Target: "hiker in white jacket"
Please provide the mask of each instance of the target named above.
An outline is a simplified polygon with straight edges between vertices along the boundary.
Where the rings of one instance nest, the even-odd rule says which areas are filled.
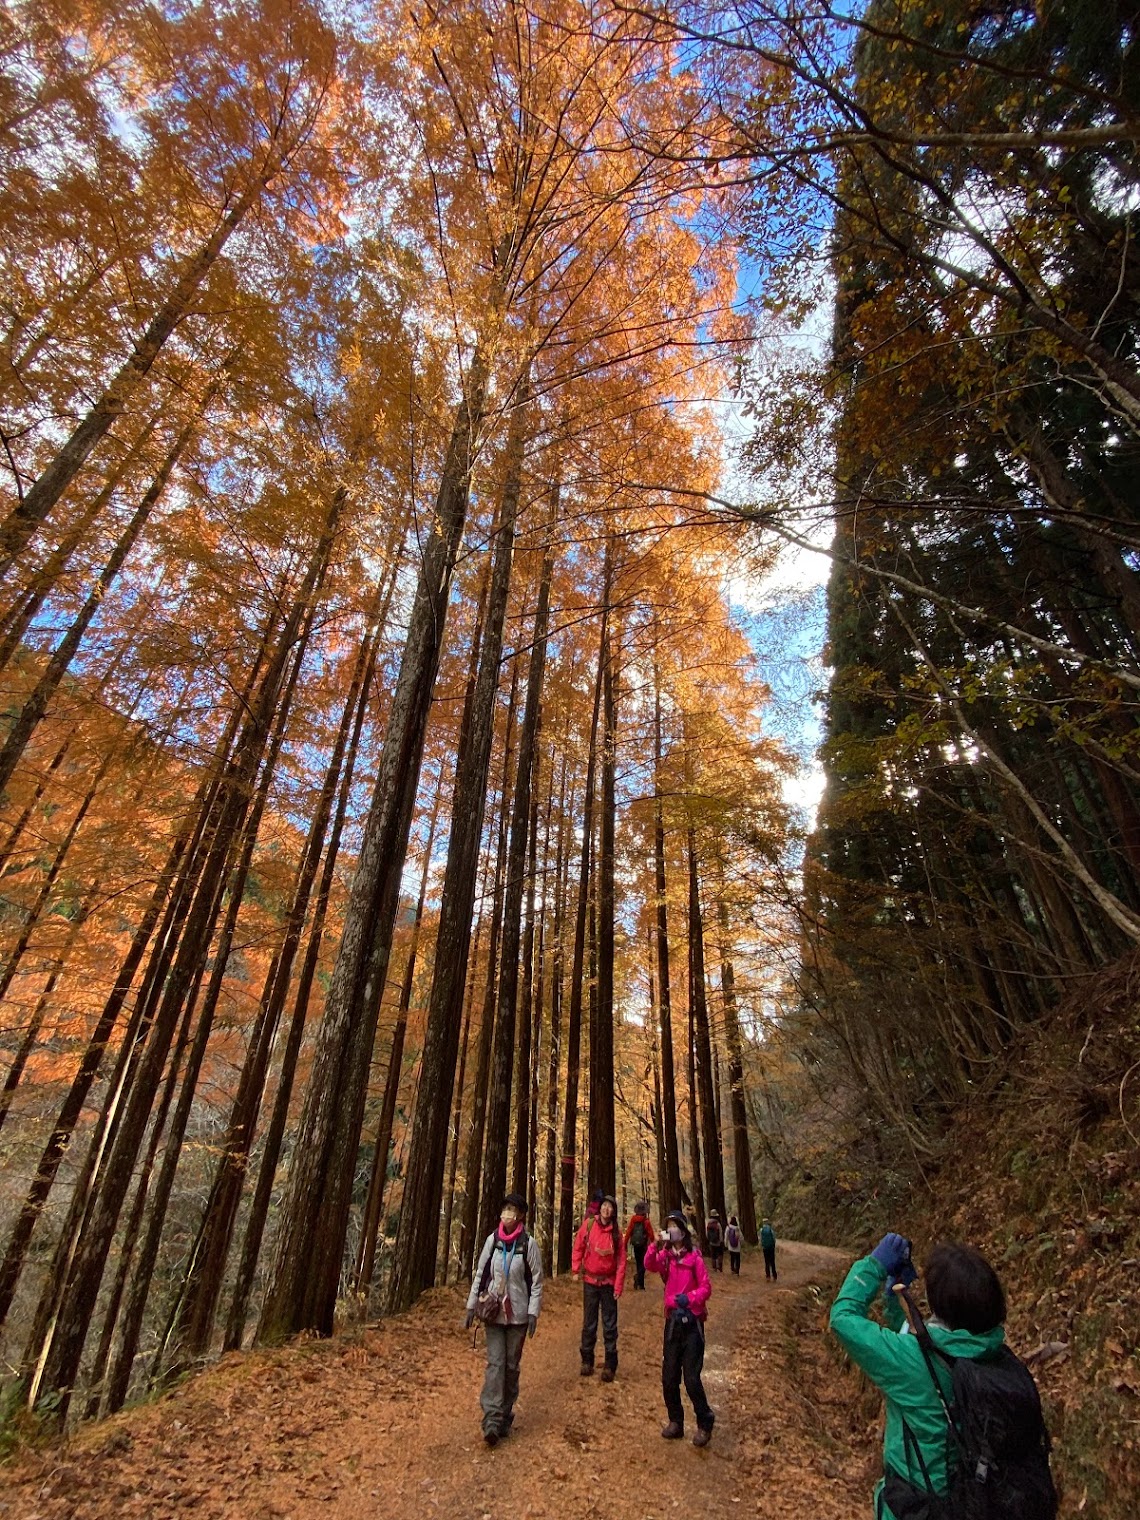
[[[469,1329],[478,1317],[486,1330],[486,1373],[481,1397],[483,1438],[490,1448],[510,1434],[519,1385],[519,1372],[525,1338],[534,1335],[541,1307],[543,1284],[542,1261],[538,1245],[525,1229],[527,1202],[521,1194],[509,1193],[503,1200],[498,1227],[487,1238],[477,1264],[467,1302],[466,1325]]]

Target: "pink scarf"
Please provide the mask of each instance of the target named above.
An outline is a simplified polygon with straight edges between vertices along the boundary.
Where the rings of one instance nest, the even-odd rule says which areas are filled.
[[[519,1238],[524,1228],[525,1221],[520,1221],[514,1229],[510,1233],[506,1232],[501,1222],[500,1223],[497,1230],[497,1238],[500,1243],[505,1246],[510,1246],[513,1242]]]

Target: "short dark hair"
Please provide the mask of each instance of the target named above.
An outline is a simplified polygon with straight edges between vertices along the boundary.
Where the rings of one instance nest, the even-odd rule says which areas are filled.
[[[965,1245],[943,1242],[934,1247],[925,1262],[925,1279],[928,1302],[934,1315],[950,1329],[961,1329],[976,1334],[987,1333],[1005,1321],[1006,1301],[1002,1285],[993,1267],[977,1250]]]

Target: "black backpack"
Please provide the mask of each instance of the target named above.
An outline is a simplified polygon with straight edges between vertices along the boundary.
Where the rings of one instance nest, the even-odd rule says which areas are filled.
[[[710,1220],[707,1224],[706,1231],[708,1241],[711,1247],[715,1248],[720,1246],[722,1238],[720,1222]]]
[[[951,1480],[946,1496],[935,1494],[915,1437],[903,1420],[904,1442],[923,1476],[925,1488],[918,1488],[892,1469],[886,1470],[883,1498],[898,1520],[1055,1520],[1058,1502],[1049,1466],[1050,1444],[1036,1384],[1027,1367],[1004,1345],[995,1355],[981,1359],[953,1358],[935,1346],[916,1309],[913,1313],[916,1335],[947,1420]],[[951,1368],[952,1392],[948,1403],[931,1358],[936,1354]]]
[[[645,1221],[639,1217],[635,1217],[632,1227],[630,1238],[634,1247],[639,1249],[647,1244],[648,1235]]]

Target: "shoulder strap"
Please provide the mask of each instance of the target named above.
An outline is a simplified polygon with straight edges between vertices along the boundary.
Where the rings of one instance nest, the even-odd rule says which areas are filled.
[[[478,1293],[482,1294],[486,1292],[490,1284],[494,1258],[494,1233],[487,1239],[490,1245],[479,1280]],[[486,1244],[483,1249],[487,1250]]]
[[[530,1238],[525,1229],[520,1238],[512,1244],[507,1265],[507,1275],[509,1275],[510,1261],[518,1250],[522,1255],[528,1299],[532,1291],[533,1274],[529,1260],[529,1250]],[[486,1292],[490,1284],[495,1248],[494,1235],[491,1236],[492,1246],[482,1272],[479,1284],[479,1293]]]
[[[907,1307],[915,1335],[943,1411],[951,1436],[960,1456],[965,1456],[965,1447],[934,1364],[933,1356],[937,1355],[952,1366],[954,1359],[936,1347],[919,1310],[907,1288],[902,1286],[899,1291]]]

